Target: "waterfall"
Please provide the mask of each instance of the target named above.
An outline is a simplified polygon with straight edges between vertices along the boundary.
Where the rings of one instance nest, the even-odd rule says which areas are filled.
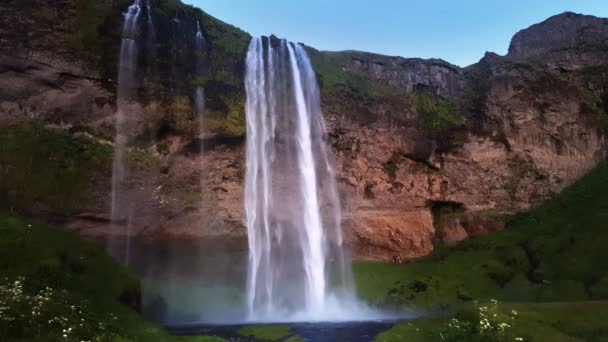
[[[151,0],[146,0],[147,18],[148,29],[151,31],[153,28],[152,13]]]
[[[114,233],[118,236],[126,234],[126,242],[116,241],[110,241],[109,245],[110,253],[127,263],[129,252],[129,227],[131,210],[123,188],[127,177],[128,118],[126,116],[130,102],[135,98],[137,85],[135,80],[138,54],[138,50],[136,38],[138,29],[137,25],[141,12],[141,0],[135,0],[124,15],[122,39],[118,67],[117,104],[117,109],[115,117],[115,129],[114,152],[112,175],[111,216],[111,221],[114,229]],[[126,224],[126,230],[118,231],[121,227]]]
[[[147,34],[146,45],[146,51],[148,71],[149,74],[155,74],[156,72],[155,65],[156,67],[156,32],[154,26],[152,15],[152,9],[151,0],[146,0],[147,29],[146,34]]]
[[[204,42],[204,37],[202,32],[201,29],[199,20],[198,19],[196,23],[197,25],[197,31],[195,35],[196,47],[198,50],[202,50]]]
[[[197,61],[196,62],[196,77],[201,76],[203,70],[202,61],[202,56],[204,44],[204,37],[200,27],[200,23],[197,19],[196,25],[197,31],[195,35],[195,52]],[[197,86],[195,90],[194,98],[195,106],[195,111],[199,116],[199,120],[201,123],[201,134],[202,132],[202,116],[204,112],[205,107],[204,90],[201,86]]]
[[[317,81],[308,56],[301,46],[283,40],[279,41],[258,37],[251,40],[246,61],[246,94],[247,136],[245,194],[245,209],[249,246],[249,264],[247,288],[247,303],[248,319],[254,321],[313,320],[338,320],[351,319],[360,309],[354,298],[349,262],[344,253],[341,227],[340,206],[333,166],[325,141],[325,127],[320,105]]]

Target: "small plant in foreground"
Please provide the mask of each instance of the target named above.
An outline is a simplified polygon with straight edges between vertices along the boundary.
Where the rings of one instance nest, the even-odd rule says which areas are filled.
[[[473,341],[496,342],[504,342],[509,341],[522,342],[526,340],[522,337],[514,336],[512,332],[513,327],[516,323],[518,316],[517,310],[512,310],[508,313],[504,313],[499,310],[499,303],[495,300],[491,300],[489,305],[478,306],[475,319],[464,319],[452,318],[449,322],[445,330],[440,333],[441,341]]]
[[[106,325],[103,318],[95,317],[89,312],[87,302],[83,300],[77,303],[66,290],[57,290],[47,286],[39,288],[27,283],[27,279],[22,276],[12,280],[5,278],[4,284],[0,286],[0,336],[25,340],[35,338],[44,337],[48,340],[77,341],[101,341],[110,336],[106,334]],[[111,313],[107,319],[116,319]]]

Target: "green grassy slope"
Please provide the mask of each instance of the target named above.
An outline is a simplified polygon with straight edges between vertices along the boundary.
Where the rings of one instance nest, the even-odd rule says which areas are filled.
[[[582,341],[608,341],[608,328],[605,323],[608,311],[608,301],[595,302],[549,303],[523,303],[497,304],[497,311],[499,318],[490,324],[495,327],[497,322],[510,324],[501,333],[491,329],[481,332],[478,313],[474,308],[461,309],[454,315],[449,317],[425,319],[401,323],[390,330],[376,337],[375,342],[395,342],[406,341],[410,342],[443,341],[537,341],[567,342]],[[517,315],[514,319],[509,316],[514,309]],[[454,328],[454,320],[457,320],[459,328]]]
[[[453,248],[441,247],[429,257],[411,265],[399,265],[368,263],[355,264],[355,275],[361,297],[372,302],[385,304],[404,305],[427,309],[449,304],[494,298],[503,301],[559,301],[601,299],[608,299],[608,205],[608,165],[604,162],[588,175],[554,199],[534,211],[511,218],[505,231],[488,236],[466,241]]]
[[[604,161],[596,169],[555,198],[536,210],[509,219],[506,231],[464,242],[455,247],[441,247],[432,255],[416,263],[405,265],[360,263],[353,266],[360,296],[368,301],[382,305],[413,308],[441,312],[440,317],[400,324],[388,332],[378,337],[378,341],[505,341],[520,337],[527,341],[608,341],[608,329],[605,323],[608,316],[608,220],[608,164]],[[513,309],[520,313],[516,322],[506,318],[496,324],[508,322],[512,327],[503,334],[482,334],[478,309],[493,299],[500,301],[496,309],[498,316],[506,316]],[[453,317],[468,325],[467,329],[461,328],[461,336],[455,336],[448,326]]]
[[[171,337],[158,327],[146,322],[129,306],[138,307],[139,281],[122,266],[106,255],[100,245],[53,227],[41,224],[33,224],[5,215],[0,215],[0,335],[3,341],[181,341],[220,341],[216,338],[204,337],[191,338]]]

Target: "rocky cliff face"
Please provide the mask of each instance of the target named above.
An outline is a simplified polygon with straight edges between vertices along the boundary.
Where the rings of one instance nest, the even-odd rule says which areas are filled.
[[[411,259],[428,254],[436,243],[452,243],[505,228],[500,215],[513,214],[537,206],[593,168],[606,154],[606,129],[608,125],[608,69],[605,65],[606,20],[566,13],[516,34],[507,57],[488,53],[479,63],[463,69],[440,60],[405,59],[358,52],[320,52],[308,47],[319,81],[328,130],[328,142],[334,151],[344,212],[344,228],[355,257],[363,259],[387,259],[396,253]],[[4,143],[0,149],[0,205],[16,211],[68,221],[68,227],[99,238],[112,234],[108,223],[109,165],[114,123],[116,58],[120,35],[120,15],[129,1],[104,1],[66,0],[55,2],[41,0],[36,20],[28,16],[26,1],[11,1],[0,5],[0,21],[17,23],[0,29],[0,138]],[[147,239],[183,239],[221,237],[242,242],[246,239],[242,203],[244,166],[243,64],[248,35],[191,7],[170,0],[153,0],[154,44],[144,26],[138,39],[142,50],[138,64],[138,101],[131,105],[130,182],[124,185],[131,191],[134,207],[132,234]],[[206,39],[204,76],[194,75],[192,49],[195,21],[200,20]],[[193,86],[205,86],[208,107],[203,132],[193,111]],[[53,183],[64,170],[73,170],[81,181],[71,184],[65,179],[57,187],[33,186]],[[36,137],[40,130],[49,133],[44,154]],[[32,156],[48,162],[33,169]],[[26,149],[19,146],[22,140],[32,141]]]
[[[566,67],[575,68],[585,66],[591,66],[605,63],[608,57],[608,22],[604,19],[586,15],[581,15],[569,12],[551,17],[543,22],[521,31],[514,36],[509,47],[508,57],[515,59],[531,59],[554,65],[562,65]]]
[[[408,92],[422,88],[428,88],[433,94],[447,98],[459,94],[465,86],[465,80],[461,68],[439,59],[427,59],[392,57],[362,52],[341,52],[343,71],[359,75],[366,79],[377,83],[399,88]]]

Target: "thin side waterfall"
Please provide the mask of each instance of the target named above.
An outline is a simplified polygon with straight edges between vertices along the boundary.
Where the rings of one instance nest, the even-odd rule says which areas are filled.
[[[196,23],[197,25],[197,31],[195,36],[196,46],[197,49],[202,50],[204,42],[204,37],[202,32],[201,29],[199,20],[198,19]]]
[[[195,52],[197,60],[196,63],[196,76],[201,76],[203,67],[202,64],[202,56],[204,45],[205,40],[200,26],[200,23],[197,19],[197,31],[195,35]],[[201,124],[201,134],[202,132],[202,116],[204,112],[205,108],[205,104],[204,91],[203,87],[197,86],[195,90],[194,98],[195,106],[195,111],[199,117],[199,121]]]
[[[308,56],[301,45],[256,36],[250,43],[246,63],[247,166],[245,185],[245,209],[249,243],[249,262],[247,289],[247,312],[249,321],[347,320],[371,316],[355,301],[349,259],[343,247],[340,205],[332,162],[325,141],[325,128],[320,106],[317,81]]]
[[[151,0],[146,0],[147,17],[147,21],[148,29],[151,30],[153,29],[152,9],[151,4]]]
[[[152,75],[156,73],[156,33],[153,20],[152,13],[152,9],[151,0],[146,0],[146,6],[147,26],[146,33],[147,37],[146,42],[146,52],[147,60],[148,74]]]
[[[128,8],[127,12],[123,14],[124,18],[122,39],[118,67],[117,104],[117,109],[115,117],[115,129],[114,152],[112,180],[111,211],[111,220],[114,232],[118,236],[126,235],[125,241],[115,239],[109,242],[110,253],[128,264],[129,246],[129,224],[132,214],[124,189],[128,173],[127,162],[128,128],[128,120],[127,116],[129,104],[134,98],[136,94],[136,73],[138,53],[137,40],[138,20],[141,14],[141,0],[134,0],[133,4]]]

